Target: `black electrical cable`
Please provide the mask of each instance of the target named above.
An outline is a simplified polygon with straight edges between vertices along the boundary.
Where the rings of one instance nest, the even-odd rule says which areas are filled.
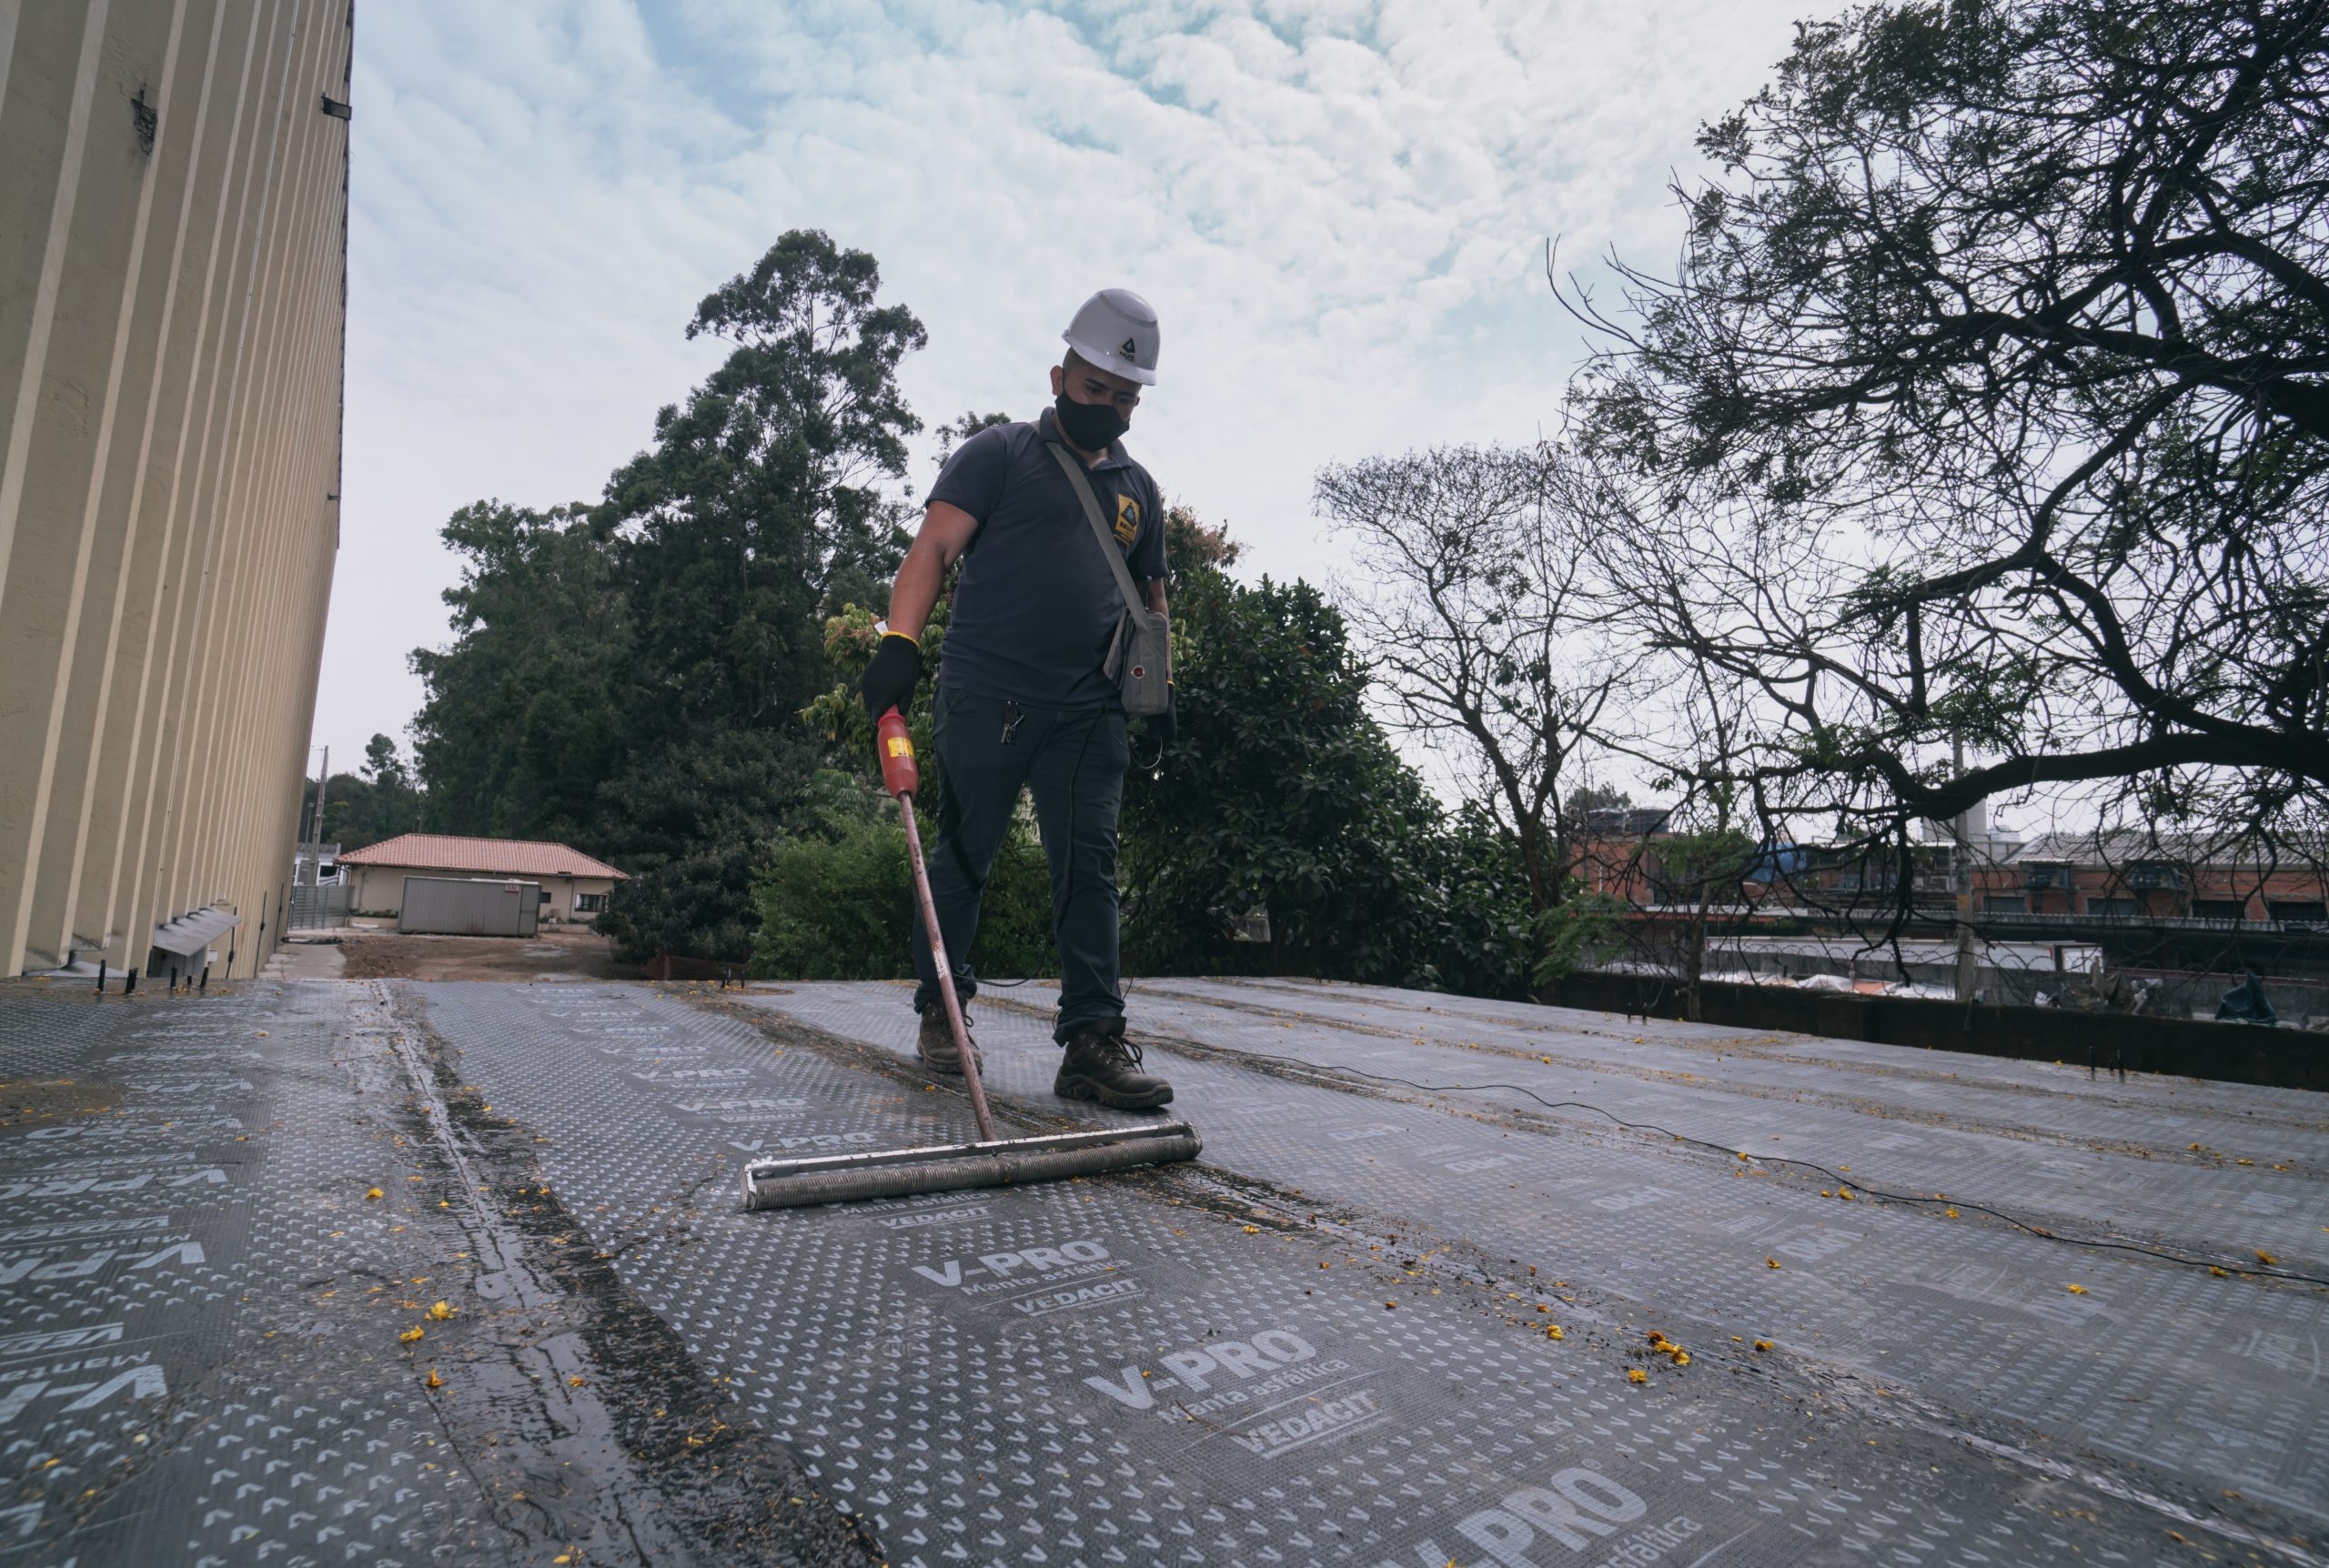
[[[2245,1265],[2235,1269],[2207,1259],[2192,1257],[2136,1242],[2062,1236],[1993,1207],[1970,1201],[1887,1191],[1850,1181],[1847,1176],[1809,1161],[1784,1156],[1746,1155],[1749,1162],[1791,1166],[1816,1172],[1862,1197],[1924,1207],[1952,1206],[1987,1215],[2043,1240],[2071,1246],[2126,1251],[2193,1268],[2213,1268],[2303,1283],[2329,1286],[2329,1280],[2273,1266]],[[1548,1101],[1525,1086],[1502,1082],[1432,1085],[1347,1066],[1329,1066],[1233,1048],[1207,1047],[1230,1057],[1276,1063],[1303,1072],[1326,1076],[1351,1076],[1399,1085],[1428,1093],[1502,1090],[1523,1095],[1548,1110],[1578,1109],[1601,1116],[1622,1130],[1655,1131],[1674,1141],[1736,1159],[1746,1151],[1674,1131],[1659,1124],[1629,1121],[1599,1106],[1579,1100]]]

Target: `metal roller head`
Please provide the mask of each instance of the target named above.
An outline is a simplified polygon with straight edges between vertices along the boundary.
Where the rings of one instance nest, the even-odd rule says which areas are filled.
[[[741,1177],[743,1206],[749,1210],[768,1210],[1063,1179],[1196,1158],[1204,1146],[1195,1129],[1186,1122],[1172,1121],[1137,1127],[747,1163]]]

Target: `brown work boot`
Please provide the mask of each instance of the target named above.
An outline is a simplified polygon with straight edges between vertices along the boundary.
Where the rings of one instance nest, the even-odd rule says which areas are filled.
[[[918,1055],[924,1065],[936,1073],[956,1076],[963,1074],[960,1054],[943,1002],[930,1007],[921,1014],[918,1039]],[[983,1056],[973,1041],[973,1047],[979,1068],[983,1073],[986,1066]],[[969,1032],[970,1021],[965,1009],[963,1015],[965,1034]]]
[[[1067,1042],[1053,1091],[1063,1098],[1094,1101],[1120,1110],[1149,1110],[1164,1106],[1173,1100],[1173,1089],[1167,1081],[1138,1070],[1143,1050],[1125,1036],[1121,1021],[1109,1028],[1092,1028],[1078,1032]]]

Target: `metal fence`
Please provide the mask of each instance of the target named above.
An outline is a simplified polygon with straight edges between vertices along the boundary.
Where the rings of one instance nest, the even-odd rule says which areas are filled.
[[[326,928],[346,924],[350,911],[351,885],[344,883],[338,885],[295,886],[290,890],[286,929],[293,930]]]

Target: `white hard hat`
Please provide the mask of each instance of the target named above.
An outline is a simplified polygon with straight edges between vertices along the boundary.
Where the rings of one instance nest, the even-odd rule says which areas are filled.
[[[1155,384],[1160,337],[1157,314],[1141,296],[1124,288],[1108,288],[1093,295],[1078,310],[1062,338],[1076,354],[1091,365],[1148,387]]]

